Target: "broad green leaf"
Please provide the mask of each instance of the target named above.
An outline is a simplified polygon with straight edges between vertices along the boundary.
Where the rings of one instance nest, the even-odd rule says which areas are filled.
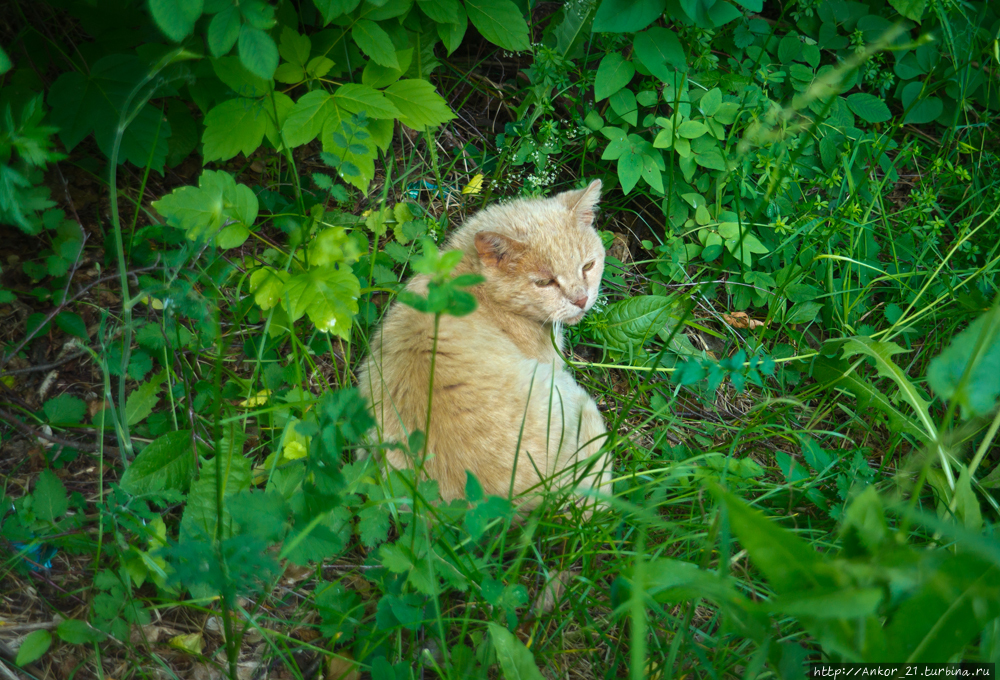
[[[22,642],[15,659],[15,664],[22,667],[39,659],[49,648],[53,638],[48,630],[37,630],[28,634]]]
[[[248,24],[242,24],[238,40],[238,52],[240,61],[249,72],[261,78],[268,79],[272,78],[278,65],[279,57],[277,46],[269,34]]]
[[[373,88],[383,88],[399,80],[409,68],[411,64],[414,50],[410,48],[396,51],[396,56],[400,67],[395,69],[382,66],[372,61],[367,62],[362,74],[362,83]]]
[[[399,66],[396,56],[395,49],[388,33],[373,21],[366,19],[358,19],[352,29],[352,37],[362,52],[380,65],[391,68],[398,68]]]
[[[192,484],[180,525],[180,542],[193,539],[210,540],[215,537],[218,521],[217,501],[218,487],[217,463],[214,458],[204,462],[201,466],[198,480]],[[219,452],[222,474],[221,489],[224,499],[250,488],[252,477],[250,461],[239,452]],[[222,539],[230,537],[232,532],[232,519],[229,509],[224,502],[222,521],[223,526]]]
[[[447,24],[457,22],[462,10],[457,0],[417,0],[417,4],[424,13],[435,22]]]
[[[360,293],[360,285],[356,277],[346,268],[314,267],[289,279],[284,288],[283,302],[293,322],[306,314],[321,332],[333,333],[345,339],[349,339],[354,315],[358,312],[357,299]]]
[[[902,15],[907,18],[920,23],[926,8],[927,0],[889,0],[890,4]]]
[[[294,148],[308,143],[317,137],[322,131],[327,118],[334,113],[338,107],[333,97],[322,90],[315,90],[302,96],[293,106],[281,130],[282,136],[287,145]]]
[[[663,296],[641,295],[614,303],[599,312],[590,314],[589,322],[599,336],[614,350],[626,353],[635,351],[653,339],[672,315],[678,312],[677,300]]]
[[[220,231],[215,237],[215,243],[217,247],[224,250],[238,247],[244,243],[249,236],[250,232],[243,224],[229,224]]]
[[[877,123],[886,121],[891,118],[891,113],[888,107],[883,100],[874,95],[866,93],[855,93],[847,96],[847,103],[850,110],[863,120],[869,123]]]
[[[875,614],[877,608],[883,597],[883,591],[878,588],[842,588],[815,595],[806,595],[799,593],[791,594],[785,597],[777,597],[771,600],[762,608],[766,611],[786,614],[799,618],[808,617],[820,619],[852,619],[861,618]]]
[[[634,126],[638,124],[638,107],[635,96],[630,89],[624,88],[612,94],[609,100],[612,109],[615,113],[629,124]]]
[[[57,326],[66,332],[85,341],[89,339],[86,323],[78,313],[65,311],[57,314],[54,320]]]
[[[249,291],[255,295],[255,302],[264,310],[268,310],[280,302],[285,284],[290,275],[285,271],[273,269],[265,266],[255,270],[251,275],[249,283]]]
[[[995,305],[992,309],[969,325],[966,329],[955,336],[944,351],[931,361],[927,375],[929,385],[943,399],[956,400],[962,408],[963,417],[985,415],[992,411],[1000,394],[1000,316],[1000,306]]]
[[[50,470],[42,470],[35,484],[32,495],[34,511],[39,520],[52,522],[65,514],[68,509],[68,499],[66,490],[60,479]]]
[[[555,48],[558,53],[569,59],[575,59],[582,55],[585,42],[590,32],[590,28],[595,11],[595,6],[571,3],[563,5],[563,19],[555,28],[552,33],[555,39]]]
[[[436,28],[439,37],[444,45],[449,56],[460,46],[468,27],[468,20],[466,12],[463,6],[457,4],[458,14],[454,23],[437,23]]]
[[[209,24],[206,37],[211,56],[218,58],[228,54],[236,43],[240,33],[241,19],[238,9],[235,5],[230,5],[215,15]]]
[[[67,394],[63,394],[46,401],[43,407],[43,411],[50,424],[78,424],[82,422],[86,411],[86,405],[80,398]]]
[[[790,324],[798,324],[809,323],[813,321],[823,306],[821,303],[813,301],[804,301],[795,304],[789,309],[784,318],[784,322]]]
[[[58,624],[56,632],[60,639],[71,644],[85,644],[104,641],[108,634],[94,628],[84,621],[73,619],[65,619]]]
[[[5,50],[0,46],[0,76],[10,71],[13,66],[13,64],[9,56]]]
[[[313,0],[316,7],[322,15],[324,25],[328,24],[335,18],[354,11],[362,1],[360,0]]]
[[[903,123],[922,124],[936,120],[943,110],[943,103],[940,98],[931,96],[921,97],[924,87],[921,82],[911,82],[904,87],[899,97],[906,113]]]
[[[465,0],[465,7],[468,18],[486,39],[504,49],[516,52],[526,50],[530,47],[528,26],[516,4],[510,0]]]
[[[399,111],[399,121],[415,130],[421,131],[428,127],[434,127],[456,117],[446,102],[437,92],[432,84],[423,79],[402,79],[388,86],[384,91],[389,100]]]
[[[635,69],[631,62],[627,61],[617,52],[609,52],[601,61],[597,71],[595,83],[595,100],[599,101],[610,96],[627,85],[635,74]]]
[[[666,0],[603,0],[596,13],[593,25],[593,32],[626,33],[641,31],[661,15],[666,7]]]
[[[197,453],[194,449],[194,439],[190,430],[180,430],[167,433],[155,440],[143,449],[127,469],[121,479],[121,488],[134,496],[162,489],[175,489],[186,492],[195,468],[195,460]],[[196,450],[203,452],[204,446],[199,443]]]
[[[543,680],[543,676],[535,663],[533,655],[521,641],[504,627],[489,621],[488,627],[491,640],[505,680]]]
[[[660,27],[653,27],[636,35],[633,42],[635,53],[638,59],[652,75],[663,81],[671,81],[675,70],[686,71],[686,57],[680,42],[673,31]]]
[[[633,145],[617,159],[617,170],[623,193],[628,194],[634,187],[642,175],[644,164],[644,158],[641,152]]]
[[[352,113],[364,111],[369,118],[384,119],[396,118],[400,116],[400,112],[393,103],[389,101],[383,93],[373,88],[363,84],[347,83],[338,88],[334,94],[337,104]]]
[[[265,100],[248,99],[240,97],[222,102],[209,111],[204,120],[205,128],[203,135],[204,151],[204,161],[227,160],[242,152],[247,158],[259,148],[263,140],[268,121],[267,107],[271,104]]]
[[[152,16],[156,24],[169,39],[175,42],[180,42],[191,33],[197,20],[201,16],[203,8],[203,0],[149,0],[149,5]]]
[[[126,401],[125,416],[127,424],[133,426],[139,423],[149,415],[160,399],[159,394],[161,386],[166,378],[165,373],[162,372],[148,382],[141,385],[130,394]]]
[[[322,135],[322,143],[324,151],[333,153],[342,161],[338,169],[340,176],[366,193],[369,185],[375,174],[374,162],[377,155],[375,141],[371,136],[355,135],[360,129],[349,119],[345,120],[336,115],[331,115],[327,120]],[[346,148],[339,143],[343,140],[347,140]],[[345,124],[350,132],[343,131]]]
[[[311,48],[311,41],[309,37],[300,34],[289,26],[285,26],[282,30],[278,47],[280,56],[288,62],[299,66],[303,68],[309,59]]]

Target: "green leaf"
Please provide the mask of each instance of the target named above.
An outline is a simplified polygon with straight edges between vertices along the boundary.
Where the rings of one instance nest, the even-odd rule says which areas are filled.
[[[654,27],[636,35],[633,42],[636,57],[646,68],[654,76],[662,81],[672,82],[675,70],[685,71],[687,67],[685,53],[676,35],[673,31],[660,27]]]
[[[324,25],[328,24],[335,18],[354,11],[362,0],[314,0],[314,4],[323,16]]]
[[[589,322],[611,349],[625,353],[634,352],[653,339],[678,309],[676,300],[664,296],[642,295],[614,303],[599,312],[591,314]]]
[[[238,57],[223,57],[212,60],[213,71],[219,79],[239,96],[250,98],[262,97],[273,91],[274,85],[270,78],[259,77],[246,69]]]
[[[254,294],[256,303],[264,310],[268,310],[280,302],[285,283],[290,276],[287,272],[266,267],[261,267],[251,274],[249,285],[250,292]]]
[[[529,49],[529,29],[517,5],[510,0],[465,0],[465,8],[469,19],[486,39],[504,49],[516,52]]]
[[[417,4],[424,13],[435,22],[448,24],[457,22],[462,11],[460,6],[457,0],[417,0]]]
[[[890,4],[902,15],[907,18],[920,23],[926,8],[927,0],[889,0]]]
[[[601,61],[597,71],[595,82],[595,100],[599,101],[610,96],[627,85],[635,74],[635,69],[631,62],[626,60],[617,52],[609,52]]]
[[[197,20],[201,16],[203,8],[203,0],[149,0],[150,11],[156,24],[169,39],[175,42],[180,42],[191,33]]]
[[[135,426],[149,415],[158,402],[160,388],[166,378],[165,373],[161,373],[148,382],[141,385],[129,395],[126,401],[125,416],[128,426]]]
[[[192,484],[182,518],[179,532],[181,543],[194,539],[209,540],[214,538],[219,519],[217,509],[217,496],[218,492],[216,462],[214,458],[205,462],[201,467],[198,480]],[[224,499],[249,489],[252,477],[250,461],[240,453],[232,451],[224,451],[216,454],[223,456],[220,461],[223,474],[221,489]],[[221,537],[228,538],[232,533],[232,517],[227,503],[224,503],[222,521],[224,529]]]
[[[876,96],[866,93],[856,93],[847,96],[847,103],[850,110],[863,120],[869,123],[877,123],[886,121],[891,118],[891,113],[888,107],[883,100]]]
[[[353,318],[358,312],[357,299],[360,293],[360,285],[358,280],[348,268],[312,267],[306,272],[294,276],[286,283],[283,293],[287,311],[293,322],[306,314],[321,332],[333,333],[345,339],[349,339]]]
[[[272,79],[279,62],[279,55],[277,46],[272,38],[264,31],[247,24],[242,24],[238,40],[238,53],[240,61],[250,73],[264,79]]]
[[[393,68],[399,67],[394,47],[388,33],[373,21],[366,19],[359,19],[354,25],[352,31],[352,37],[363,53],[382,66]]]
[[[457,5],[458,14],[454,22],[450,23],[438,23],[436,27],[437,33],[445,47],[446,51],[449,56],[460,46],[468,27],[468,20],[466,12],[462,5]]]
[[[107,636],[107,634],[90,626],[87,622],[74,619],[67,619],[60,622],[56,628],[56,632],[60,639],[71,644],[85,644],[99,642],[103,641]]]
[[[288,62],[299,66],[304,67],[309,58],[311,50],[311,41],[309,37],[300,34],[292,28],[288,26],[284,26],[281,33],[278,49],[280,56]]]
[[[36,630],[26,636],[22,642],[15,659],[15,664],[22,667],[35,661],[41,657],[50,647],[52,640],[51,634],[46,630]]]
[[[227,160],[241,153],[248,157],[260,147],[267,127],[269,102],[241,97],[224,101],[209,111],[204,120],[205,130],[203,134],[204,151],[204,161]]]
[[[666,0],[603,0],[600,5],[595,16],[592,32],[624,33],[637,32],[643,29],[659,17],[663,12],[666,6]]]
[[[805,301],[794,304],[785,316],[784,322],[790,324],[800,324],[809,323],[813,321],[823,306],[822,304],[814,301]]]
[[[543,676],[536,665],[533,655],[521,641],[504,627],[493,622],[489,622],[488,627],[491,640],[505,680],[543,680]]]
[[[134,496],[162,489],[175,489],[186,492],[195,468],[196,451],[192,450],[193,438],[190,430],[180,430],[167,433],[155,440],[140,452],[122,476],[120,484],[121,488]],[[198,443],[197,450],[204,453],[204,445]]]
[[[240,35],[241,19],[239,11],[235,5],[231,5],[215,15],[209,24],[206,37],[211,56],[218,58],[229,53]]]
[[[59,313],[54,320],[57,326],[67,333],[85,341],[89,339],[86,324],[80,315],[73,312],[64,311]]]
[[[392,102],[382,93],[372,87],[363,84],[347,83],[338,88],[334,94],[337,104],[352,113],[358,113],[364,111],[369,118],[384,119],[396,118],[400,116],[400,112]]]
[[[962,408],[963,417],[986,415],[993,409],[1000,392],[1000,306],[994,305],[992,309],[969,325],[965,330],[955,336],[944,351],[931,361],[927,375],[929,385],[943,399],[956,400]]]
[[[911,82],[904,87],[900,96],[901,102],[906,112],[903,123],[920,124],[928,123],[935,120],[943,110],[943,103],[940,98],[931,96],[921,97],[924,87],[921,82]]]
[[[280,132],[287,146],[296,147],[309,143],[320,134],[328,117],[336,113],[337,105],[333,97],[322,90],[315,90],[302,96],[293,106]]]
[[[402,79],[388,86],[384,91],[389,100],[400,112],[399,117],[400,122],[417,131],[421,131],[428,127],[434,127],[454,118],[455,114],[451,110],[447,103],[436,91],[432,84],[422,79]]]
[[[4,49],[0,46],[0,75],[7,73],[14,66],[9,56]]]
[[[65,487],[59,478],[50,470],[44,470],[40,473],[32,494],[34,512],[41,521],[52,522],[65,514],[68,509],[68,499]]]
[[[82,422],[86,411],[86,404],[77,397],[67,394],[62,394],[45,402],[43,409],[49,424],[78,424]]]

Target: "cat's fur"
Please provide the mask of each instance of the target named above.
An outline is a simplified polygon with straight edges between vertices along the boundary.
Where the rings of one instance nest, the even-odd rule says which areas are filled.
[[[520,200],[493,205],[471,217],[451,238],[446,247],[463,251],[464,256],[454,273],[476,273],[485,277],[485,282],[470,289],[479,304],[471,315],[440,317],[432,408],[425,473],[438,481],[442,499],[464,497],[467,470],[476,475],[486,493],[504,496],[535,490],[524,502],[528,507],[537,503],[542,481],[565,471],[554,483],[563,486],[574,482],[585,488],[607,483],[611,473],[606,454],[596,456],[607,432],[596,404],[565,369],[561,324],[576,324],[596,301],[604,264],[603,244],[592,225],[602,183],[594,181],[586,189],[561,193],[549,199]],[[433,335],[433,317],[396,302],[371,341],[371,352],[360,369],[359,388],[372,405],[383,441],[406,441],[408,434],[425,426]],[[392,449],[385,454],[388,463],[395,468],[413,467],[409,455]],[[418,274],[408,284],[407,289],[426,296],[428,277]]]

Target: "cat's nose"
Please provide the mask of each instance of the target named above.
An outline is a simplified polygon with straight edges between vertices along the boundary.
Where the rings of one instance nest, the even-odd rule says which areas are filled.
[[[583,310],[586,306],[588,301],[588,295],[585,294],[572,301],[574,305]]]

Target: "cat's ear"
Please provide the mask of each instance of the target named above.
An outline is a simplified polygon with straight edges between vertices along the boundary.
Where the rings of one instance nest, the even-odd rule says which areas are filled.
[[[518,258],[525,248],[524,244],[499,233],[490,231],[482,231],[475,234],[474,242],[481,261],[487,266],[497,268],[507,268]]]
[[[597,204],[600,199],[602,183],[599,179],[590,183],[585,189],[569,191],[558,194],[556,198],[575,214],[580,225],[585,227],[593,225]]]

